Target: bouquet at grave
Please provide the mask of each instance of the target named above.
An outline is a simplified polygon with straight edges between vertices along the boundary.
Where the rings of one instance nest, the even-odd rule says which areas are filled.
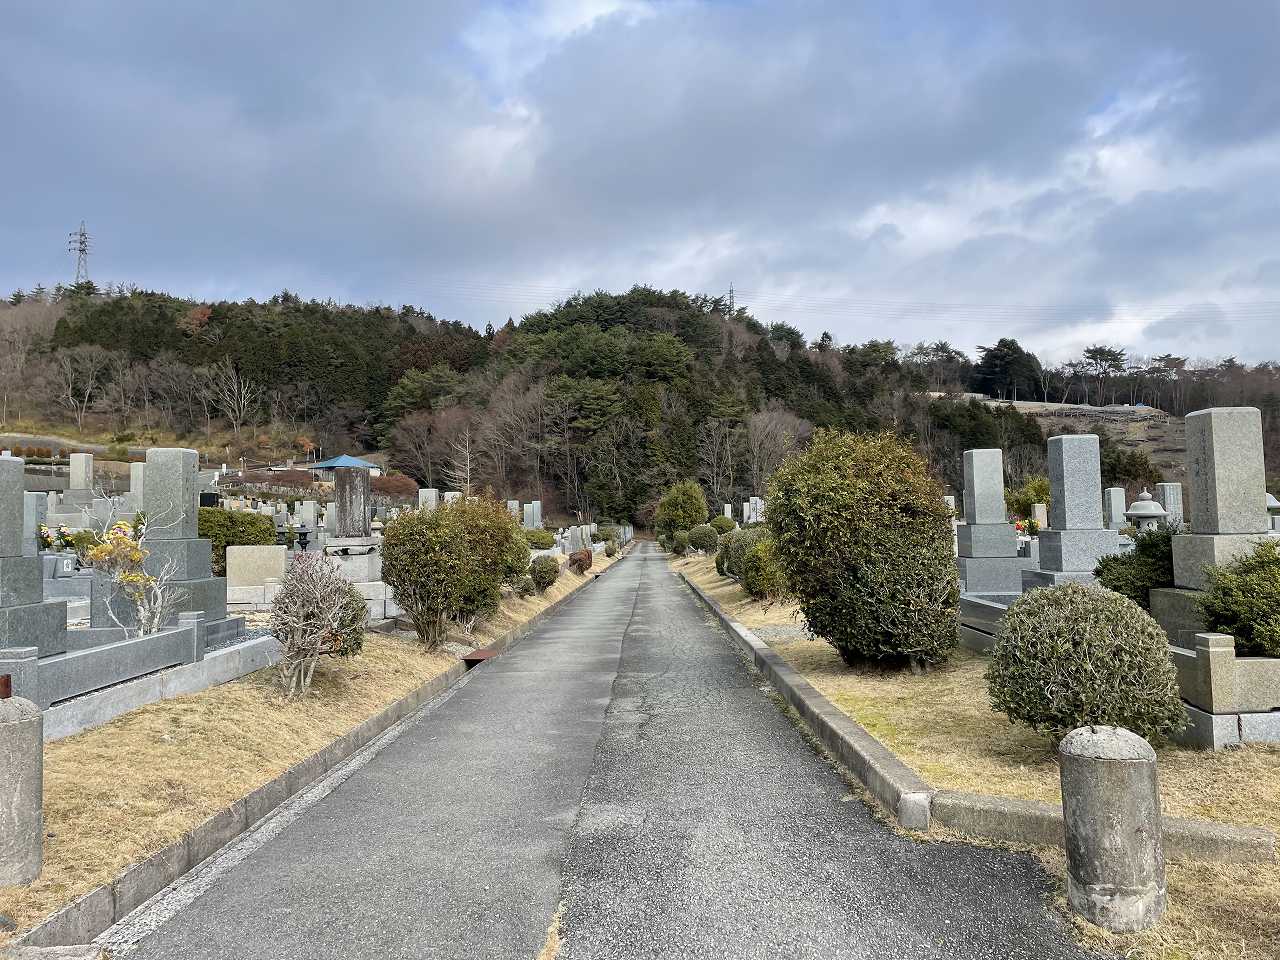
[[[59,552],[76,550],[72,532],[64,525],[59,525],[56,530],[51,528],[44,524],[39,524],[37,534],[40,548],[44,550],[50,550]]]
[[[96,569],[109,577],[115,591],[126,599],[133,608],[139,635],[149,635],[160,631],[169,620],[181,592],[172,582],[176,573],[172,562],[155,574],[147,572],[144,565],[149,553],[145,546],[145,519],[140,513],[133,522],[121,520],[112,523],[104,532],[99,542],[88,551],[85,559]],[[114,605],[109,603],[106,608],[119,627],[129,629],[118,617]]]

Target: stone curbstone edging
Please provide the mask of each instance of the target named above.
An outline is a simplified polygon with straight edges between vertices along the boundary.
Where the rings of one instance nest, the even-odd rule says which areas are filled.
[[[933,788],[885,745],[832,704],[795,670],[743,625],[732,618],[682,571],[680,576],[698,598],[713,613],[779,693],[797,711],[821,742],[905,828],[914,830],[943,829],[969,837],[1030,846],[1062,847],[1064,834],[1061,806],[1047,803]],[[1163,817],[1163,843],[1165,855],[1172,860],[1195,860],[1216,863],[1271,863],[1277,860],[1277,837],[1272,831],[1185,818]]]
[[[837,709],[792,667],[744,626],[731,618],[703,591],[681,572],[681,577],[707,608],[713,612],[738,644],[752,659],[755,665],[838,761],[848,768],[905,829],[924,831],[929,829],[932,788],[913,770],[858,724]]]
[[[55,912],[14,942],[13,948],[69,947],[87,944],[170,884],[211,857],[274,812],[284,802],[304,790],[409,715],[462,679],[468,673],[464,663],[459,662],[389,705],[313,755],[294,764],[278,776],[223,809],[167,847],[134,864],[109,883],[95,889]],[[504,652],[529,633],[532,626],[616,567],[616,563],[542,610],[524,624],[501,637],[492,646]]]

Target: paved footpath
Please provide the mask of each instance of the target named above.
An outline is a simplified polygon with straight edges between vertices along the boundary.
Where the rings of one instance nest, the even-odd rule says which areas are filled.
[[[145,958],[537,958],[553,915],[562,907],[561,959],[675,957],[1083,958],[1048,904],[1046,878],[1031,858],[1009,852],[903,839],[878,822],[779,710],[723,634],[650,544],[642,545],[598,582],[577,594],[511,651],[473,671],[456,692],[427,707],[372,757],[358,755],[327,795],[303,794],[224,856],[158,898],[103,938],[118,956]]]

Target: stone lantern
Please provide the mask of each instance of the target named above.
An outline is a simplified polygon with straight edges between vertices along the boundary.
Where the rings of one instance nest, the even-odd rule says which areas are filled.
[[[1155,501],[1150,493],[1144,488],[1136,500],[1125,513],[1125,517],[1136,529],[1139,533],[1156,529],[1162,521],[1167,519],[1168,513],[1159,503]]]

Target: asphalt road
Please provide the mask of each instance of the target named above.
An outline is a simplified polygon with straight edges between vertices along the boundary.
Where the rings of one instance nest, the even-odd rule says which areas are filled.
[[[103,938],[119,956],[146,958],[536,958],[556,910],[562,909],[560,958],[718,957],[1039,958],[1083,957],[1047,903],[1048,883],[1031,857],[956,844],[918,843],[897,836],[871,815],[832,766],[812,750],[651,544],[640,549],[572,600],[511,651],[473,671],[461,689],[423,714],[320,799],[304,797],[243,840],[237,851],[160,897]]]

